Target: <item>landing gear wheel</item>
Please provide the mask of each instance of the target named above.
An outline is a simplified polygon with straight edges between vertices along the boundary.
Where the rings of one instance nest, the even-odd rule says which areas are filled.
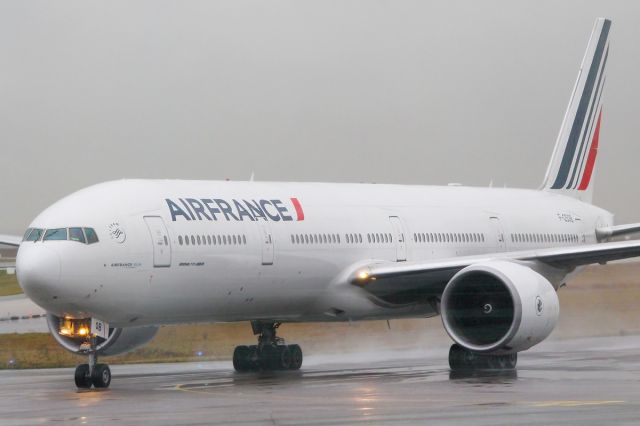
[[[233,358],[233,366],[236,371],[241,372],[248,371],[250,368],[250,358],[251,352],[248,346],[237,346],[234,351]]]
[[[90,375],[90,369],[88,364],[81,364],[76,367],[75,374],[75,382],[76,386],[80,389],[90,389],[92,385],[92,379]]]
[[[291,363],[289,368],[292,370],[299,370],[302,364],[303,360],[303,354],[300,346],[296,344],[292,344],[294,345],[289,345],[289,349],[291,356]]]
[[[251,323],[254,335],[258,335],[258,345],[244,346],[239,346],[235,348],[233,356],[233,365],[235,370],[239,372],[247,371],[251,370],[256,371],[260,370],[264,371],[279,370],[296,370],[300,369],[303,359],[302,351],[299,345],[285,345],[284,339],[276,336],[276,331],[281,323],[271,322],[252,321]]]
[[[95,388],[105,388],[109,387],[111,380],[111,374],[109,366],[105,364],[96,364],[93,370],[91,377],[91,381]]]
[[[278,359],[277,365],[277,369],[286,370],[290,369],[291,363],[291,354],[288,346],[283,345],[277,347]]]
[[[451,346],[449,353],[449,363],[451,370],[498,370],[503,371],[515,369],[517,362],[517,353],[496,355],[497,354],[483,354],[470,351],[457,344]]]
[[[279,362],[278,350],[273,346],[269,345],[263,347],[259,354],[259,365],[262,370],[272,370],[277,369]]]

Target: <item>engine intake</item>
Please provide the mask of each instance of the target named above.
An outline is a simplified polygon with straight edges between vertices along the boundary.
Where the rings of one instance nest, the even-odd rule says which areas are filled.
[[[146,344],[156,335],[159,327],[153,326],[144,326],[140,327],[120,328],[110,328],[107,340],[97,336],[96,349],[97,353],[104,356],[117,355],[128,352]],[[47,322],[50,332],[56,341],[65,349],[73,353],[81,353],[81,347],[87,340],[86,333],[65,333],[63,319],[53,314],[49,313],[47,316]],[[87,320],[79,320],[80,327],[86,327]]]
[[[447,285],[443,293],[441,303],[441,313],[445,330],[454,341],[466,349],[478,352],[513,353],[527,349],[545,339],[555,327],[559,313],[559,301],[555,290],[548,280],[527,266],[507,261],[492,261],[484,263],[472,265],[458,272]]]

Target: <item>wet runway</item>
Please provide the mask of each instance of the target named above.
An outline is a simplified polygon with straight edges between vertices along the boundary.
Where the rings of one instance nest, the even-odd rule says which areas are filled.
[[[640,420],[640,335],[548,342],[520,356],[518,373],[504,374],[451,375],[446,365],[446,347],[426,353],[384,352],[308,357],[300,372],[236,374],[228,362],[112,366],[113,380],[111,388],[105,391],[75,391],[71,369],[0,371],[0,424],[93,424],[114,423],[137,424],[263,424],[267,425],[376,423],[381,424],[467,424],[471,425],[556,424],[638,424]]]

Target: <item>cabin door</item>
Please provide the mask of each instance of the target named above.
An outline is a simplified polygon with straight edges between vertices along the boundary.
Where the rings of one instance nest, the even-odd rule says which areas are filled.
[[[171,249],[169,236],[166,227],[162,218],[158,216],[145,216],[144,219],[149,230],[153,246],[153,251],[154,267],[167,267],[171,266]]]
[[[261,242],[262,261],[262,265],[272,265],[274,260],[274,243],[273,236],[268,223],[264,222],[259,222]]]
[[[392,232],[393,241],[396,246],[396,261],[406,261],[406,247],[405,236],[403,228],[402,223],[399,217],[395,216],[390,216],[389,219],[392,226],[393,234]]]
[[[491,233],[489,236],[489,241],[495,237],[496,250],[497,252],[501,252],[506,250],[506,243],[503,229],[499,217],[493,215],[490,219],[490,223]]]

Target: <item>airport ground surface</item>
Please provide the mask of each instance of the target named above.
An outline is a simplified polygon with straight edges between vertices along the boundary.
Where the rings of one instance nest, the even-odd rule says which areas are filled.
[[[299,372],[260,373],[237,374],[233,372],[229,362],[128,365],[113,366],[113,380],[110,390],[77,391],[72,382],[73,369],[23,370],[0,371],[0,425],[60,424],[255,424],[276,425],[299,424],[443,424],[450,425],[581,424],[638,424],[640,420],[640,335],[565,340],[545,343],[521,356],[517,372],[512,374],[452,375],[446,365],[446,347],[429,351],[353,353],[347,356],[311,356]]]

